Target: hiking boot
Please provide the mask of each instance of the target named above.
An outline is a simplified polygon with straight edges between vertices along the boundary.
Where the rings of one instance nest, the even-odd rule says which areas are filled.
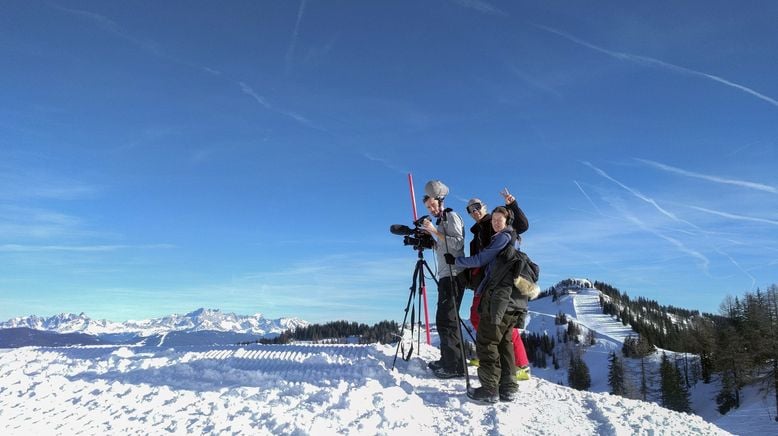
[[[530,378],[531,374],[531,370],[529,365],[523,367],[517,368],[516,377],[517,381],[528,381]]]
[[[437,361],[429,361],[427,367],[434,371],[435,370],[443,367],[442,360],[435,360]]]
[[[518,394],[518,388],[504,386],[500,386],[499,391],[499,400],[503,402],[513,402],[517,398]]]
[[[448,379],[452,378],[463,377],[465,374],[463,370],[443,367],[438,368],[433,370],[433,374],[437,377],[441,379]]]
[[[475,402],[483,404],[494,404],[498,402],[500,398],[499,394],[494,390],[490,390],[484,387],[479,387],[474,389],[470,388],[467,392],[468,397]]]
[[[480,363],[479,359],[477,358],[473,358],[468,361],[468,365],[478,367]]]

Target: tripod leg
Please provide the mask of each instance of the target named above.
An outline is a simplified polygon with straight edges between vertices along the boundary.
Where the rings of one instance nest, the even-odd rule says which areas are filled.
[[[471,340],[475,343],[475,338],[472,331],[470,329],[467,325],[464,320],[460,318],[460,322],[462,327],[464,327],[464,328]]]
[[[425,287],[424,282],[423,270],[419,269],[420,277],[420,286],[421,292],[419,292],[419,304],[418,325],[417,348],[420,351],[421,331],[421,322],[422,314],[421,310]],[[427,325],[427,332],[429,328]]]
[[[404,310],[405,314],[403,320],[400,335],[392,365],[392,370],[394,370],[396,362],[397,357],[401,347],[404,336],[405,325],[408,317],[408,312],[412,305],[417,286],[417,276],[419,273],[419,268],[418,264],[414,271],[407,304]],[[413,315],[411,319],[411,324],[413,324]]]

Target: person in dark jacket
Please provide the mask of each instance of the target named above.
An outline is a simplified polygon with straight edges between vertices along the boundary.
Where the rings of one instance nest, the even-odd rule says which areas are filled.
[[[491,216],[488,212],[486,204],[477,198],[473,198],[468,201],[467,212],[476,222],[470,229],[473,236],[469,246],[470,256],[474,256],[483,250],[490,242],[495,233],[491,223]],[[519,381],[530,380],[530,370],[529,363],[525,348],[518,329],[513,329],[512,338],[517,369],[517,377]],[[520,241],[520,234],[524,233],[529,227],[528,220],[522,210],[518,205],[515,197],[505,188],[501,193],[505,200],[506,208],[512,212],[514,218],[511,225],[517,236],[517,241]],[[480,318],[478,312],[478,308],[480,301],[480,295],[474,294],[470,310],[470,322],[477,331]],[[483,276],[483,268],[474,268],[467,270],[470,286],[476,290]]]
[[[495,233],[489,245],[476,255],[468,257],[455,257],[449,253],[445,257],[446,262],[463,268],[485,267],[484,276],[476,291],[481,298],[479,308],[480,322],[477,330],[476,343],[476,351],[480,362],[478,370],[478,376],[482,386],[468,392],[468,396],[475,401],[485,403],[495,403],[499,400],[504,401],[513,401],[518,390],[518,386],[515,376],[516,370],[515,359],[511,337],[513,328],[519,316],[519,311],[527,309],[527,298],[522,296],[513,284],[513,278],[511,271],[518,259],[518,253],[514,246],[516,239],[515,230],[509,226],[512,220],[512,214],[506,207],[500,206],[492,211],[492,226]]]

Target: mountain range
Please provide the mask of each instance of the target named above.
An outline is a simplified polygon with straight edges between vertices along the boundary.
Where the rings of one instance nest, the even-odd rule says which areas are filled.
[[[223,312],[217,309],[200,308],[184,315],[175,314],[159,318],[136,321],[132,320],[120,323],[107,320],[93,320],[83,313],[78,314],[64,313],[49,317],[31,316],[13,318],[5,322],[0,322],[0,347],[13,347],[33,345],[45,346],[82,345],[105,343],[113,344],[178,345],[186,345],[192,343],[229,343],[249,341],[267,337],[273,337],[287,330],[309,325],[307,321],[296,318],[267,319],[262,314],[244,315]]]

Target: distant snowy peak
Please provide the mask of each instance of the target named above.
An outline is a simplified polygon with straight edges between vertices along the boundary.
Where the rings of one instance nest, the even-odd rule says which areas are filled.
[[[41,317],[34,315],[27,317],[19,317],[11,319],[4,323],[0,323],[0,328],[12,328],[25,327],[36,330],[51,331],[62,333],[84,333],[89,334],[110,333],[123,332],[123,325],[105,320],[92,320],[83,313],[77,315],[70,313],[64,313],[47,318]]]
[[[65,313],[46,318],[33,315],[28,317],[17,317],[0,324],[0,328],[10,328],[25,327],[37,330],[53,331],[60,333],[71,333],[76,332],[92,334],[119,333],[134,333],[146,336],[154,334],[162,334],[174,331],[211,331],[245,333],[262,335],[270,333],[280,333],[286,330],[308,325],[308,322],[295,318],[281,318],[274,320],[266,319],[260,314],[248,316],[225,313],[217,309],[207,309],[201,308],[184,315],[175,314],[161,318],[137,321],[129,321],[122,323],[117,323],[105,320],[92,320],[83,313],[76,315],[69,313]]]
[[[274,320],[267,319],[261,314],[246,316],[223,312],[217,309],[207,309],[201,308],[184,315],[176,314],[161,318],[141,321],[129,321],[125,323],[128,329],[135,331],[139,331],[149,334],[163,333],[173,331],[214,331],[261,334],[278,333],[288,329],[294,329],[300,326],[308,326],[308,322],[295,318],[281,318]]]

